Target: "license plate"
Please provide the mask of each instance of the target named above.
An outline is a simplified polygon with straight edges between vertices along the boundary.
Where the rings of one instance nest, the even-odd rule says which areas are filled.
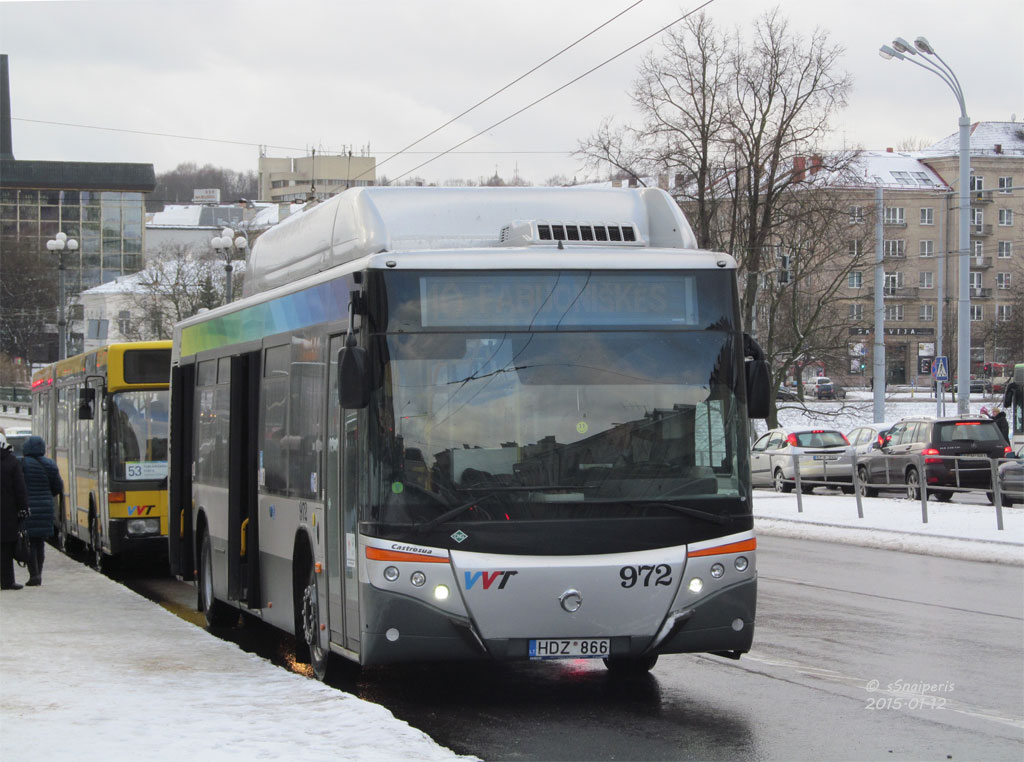
[[[957,457],[964,458],[981,459],[990,457],[986,453],[969,453],[967,454],[962,454]]]
[[[529,641],[529,659],[585,658],[591,658],[608,657],[610,650],[610,640],[606,638],[585,638],[577,639],[568,638],[564,639],[533,639]]]
[[[819,461],[835,461],[839,459],[840,455],[815,455],[812,460]]]

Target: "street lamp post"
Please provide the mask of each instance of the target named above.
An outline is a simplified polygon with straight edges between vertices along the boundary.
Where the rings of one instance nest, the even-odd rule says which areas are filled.
[[[970,214],[969,199],[970,155],[970,121],[966,111],[964,95],[956,74],[923,36],[915,39],[913,46],[902,38],[896,38],[891,46],[883,45],[879,51],[880,57],[910,62],[941,78],[953,92],[960,108],[959,129],[959,241],[958,262],[959,288],[957,318],[957,392],[958,414],[969,413],[970,385],[970,324],[969,255]],[[935,58],[917,59],[918,53]]]
[[[64,254],[65,250],[74,252],[79,248],[78,240],[68,238],[64,232],[58,232],[54,239],[48,240],[46,244],[47,250],[57,252],[58,258],[58,360],[66,359],[67,354],[66,340],[65,297],[65,273]]]
[[[217,254],[223,258],[226,277],[226,303],[230,303],[233,299],[233,267],[232,262],[237,252],[244,252],[248,247],[248,241],[245,235],[234,236],[234,230],[225,227],[221,232],[221,236],[211,239],[211,245]]]

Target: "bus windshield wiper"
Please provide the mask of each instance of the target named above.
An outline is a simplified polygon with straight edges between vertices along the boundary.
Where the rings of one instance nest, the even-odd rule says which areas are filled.
[[[484,501],[492,498],[501,493],[493,491],[483,496],[479,497],[455,507],[436,517],[427,521],[414,525],[417,532],[422,533],[426,532],[438,525],[444,523],[454,517]]]
[[[648,499],[644,500],[632,499],[623,502],[628,502],[639,507],[663,507],[682,514],[717,524],[727,524],[737,518],[749,518],[754,514],[730,514],[726,516],[707,512],[685,505],[666,500]]]

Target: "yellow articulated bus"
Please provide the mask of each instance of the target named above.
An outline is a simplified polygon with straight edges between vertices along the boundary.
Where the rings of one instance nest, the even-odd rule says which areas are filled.
[[[46,439],[48,453],[55,459],[65,483],[65,494],[55,509],[55,527],[58,546],[63,550],[69,545],[89,548],[97,569],[111,559],[126,556],[167,556],[168,393],[171,341],[111,344],[58,362],[37,371],[33,376],[33,431]]]

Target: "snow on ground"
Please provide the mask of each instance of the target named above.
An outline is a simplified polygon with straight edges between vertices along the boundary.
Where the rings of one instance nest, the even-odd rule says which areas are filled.
[[[42,587],[0,592],[0,757],[4,762],[146,760],[340,760],[348,762],[410,760],[429,762],[468,760],[434,743],[426,734],[395,718],[387,709],[277,667],[185,621],[87,567],[51,550],[47,556]],[[18,568],[19,581],[24,581],[25,570]]]

